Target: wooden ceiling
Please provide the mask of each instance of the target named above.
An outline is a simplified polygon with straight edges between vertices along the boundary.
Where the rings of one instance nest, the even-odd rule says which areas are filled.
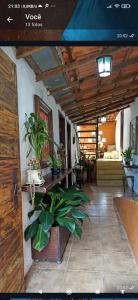
[[[134,101],[135,97],[138,96],[138,47],[100,46],[72,46],[74,47],[65,46],[63,47],[48,47],[52,54],[56,65],[45,69],[38,63],[42,57],[45,61],[49,62],[50,58],[46,52],[44,57],[44,51],[46,47],[19,47],[17,50],[17,58],[21,58],[24,57],[36,73],[36,81],[41,81],[42,79],[54,97],[55,97],[56,101],[62,108],[71,120],[78,125],[89,122],[94,119],[108,114],[117,112],[129,106],[130,103]],[[96,59],[97,57],[105,54],[112,55],[113,65],[112,76],[105,78],[100,78],[98,74]],[[61,75],[64,80],[61,81]]]

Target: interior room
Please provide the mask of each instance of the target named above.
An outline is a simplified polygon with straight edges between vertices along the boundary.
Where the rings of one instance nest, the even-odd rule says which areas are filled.
[[[130,293],[138,292],[138,237],[137,233],[138,221],[138,71],[138,46],[64,46],[18,47],[0,47],[0,193],[1,197],[0,216],[1,235],[0,240],[0,292],[57,293],[115,293],[123,291]]]

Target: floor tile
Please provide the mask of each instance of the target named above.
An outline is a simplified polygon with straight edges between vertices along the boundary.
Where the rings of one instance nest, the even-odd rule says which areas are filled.
[[[45,262],[34,262],[26,280],[27,286],[27,292],[37,292],[41,291],[46,292],[55,292],[63,293],[69,290],[73,292],[79,292],[94,293],[98,291],[106,293],[120,292],[120,290],[124,290],[128,292],[138,292],[138,269],[123,226],[113,202],[113,197],[124,194],[122,188],[113,187],[99,187],[88,185],[84,187],[91,199],[90,203],[86,205],[86,209],[89,214],[89,219],[85,220],[82,226],[83,232],[81,240],[77,240],[75,237],[71,237],[68,244],[63,258],[63,262],[59,265],[55,263]]]
[[[79,273],[75,271],[68,271],[65,276],[64,287],[65,285],[65,291],[70,290],[74,293],[79,293],[77,292],[84,293],[94,293],[97,291],[103,292],[103,280],[102,275],[98,274],[100,273],[83,272],[79,272]]]
[[[38,293],[41,291],[45,293],[59,293],[63,291],[63,282],[64,276],[62,271],[58,271],[52,270],[53,271],[47,270],[49,271],[44,270],[39,271],[35,270],[36,271],[32,271],[31,274],[30,278],[27,282],[27,288],[26,292],[29,293]]]
[[[138,293],[138,276],[133,276],[117,273],[119,274],[105,274],[104,277],[104,292],[107,293],[120,293],[120,291],[125,291],[125,293]]]
[[[116,252],[115,254],[115,252],[110,255],[109,257],[108,253],[106,254],[104,254],[104,270],[108,273],[117,272],[117,273],[137,275],[138,270],[137,269],[136,264],[133,258],[130,254],[126,253],[122,253]]]
[[[89,250],[77,250],[77,254],[76,251],[72,251],[70,257],[68,265],[68,270],[84,270],[94,272],[102,272],[103,268],[103,260],[101,256],[102,255],[93,254],[93,251]]]
[[[89,235],[79,241],[74,240],[72,247],[72,251],[76,251],[76,252],[80,250],[91,250],[93,254],[101,254],[101,243],[99,239],[98,241],[98,237],[93,238],[93,236],[91,235]]]

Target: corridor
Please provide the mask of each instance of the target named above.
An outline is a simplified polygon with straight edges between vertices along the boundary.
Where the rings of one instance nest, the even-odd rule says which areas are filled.
[[[114,187],[99,187],[88,185],[83,188],[89,195],[92,201],[87,206],[87,210],[90,217],[90,220],[84,222],[82,239],[79,241],[71,237],[65,252],[62,264],[58,265],[56,263],[42,262],[34,262],[32,267],[27,277],[26,282],[27,292],[56,292],[69,293],[73,292],[96,293],[102,292],[106,293],[111,292],[117,292],[124,291],[129,293],[138,292],[138,269],[131,249],[128,242],[125,232],[115,208],[113,204],[113,197],[122,195],[122,188]]]

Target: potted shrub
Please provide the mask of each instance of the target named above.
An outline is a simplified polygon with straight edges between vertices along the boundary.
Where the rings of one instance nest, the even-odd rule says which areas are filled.
[[[77,209],[77,207],[81,205],[81,203],[86,203],[90,201],[89,197],[83,192],[79,188],[73,187],[64,191],[60,189],[60,191],[53,191],[48,193],[49,200],[45,200],[45,196],[41,194],[35,194],[34,209],[28,214],[29,218],[32,218],[32,215],[37,214],[34,221],[26,228],[25,233],[25,241],[32,239],[32,255],[33,259],[46,260],[52,261],[61,262],[64,251],[70,235],[70,233],[81,239],[82,230],[81,225],[82,221],[89,217],[87,214]]]
[[[28,175],[27,183],[32,184],[40,184],[44,182],[44,180],[41,175],[41,167],[40,167],[42,155],[43,148],[47,143],[51,141],[48,130],[46,121],[45,121],[38,115],[34,113],[31,113],[29,117],[28,117],[26,113],[26,119],[24,124],[25,128],[25,139],[28,143],[29,147],[29,149],[27,153],[27,158],[31,153],[31,151],[34,158],[30,159],[28,164],[29,166],[29,170],[27,170],[27,177]]]
[[[129,146],[128,149],[125,150],[122,154],[124,158],[125,164],[127,165],[131,165],[133,161],[133,152],[131,148]]]
[[[56,158],[56,154],[55,156],[47,155],[47,159],[48,163],[51,168],[52,176],[54,176],[60,173],[60,168],[61,170],[62,163],[60,158]]]

